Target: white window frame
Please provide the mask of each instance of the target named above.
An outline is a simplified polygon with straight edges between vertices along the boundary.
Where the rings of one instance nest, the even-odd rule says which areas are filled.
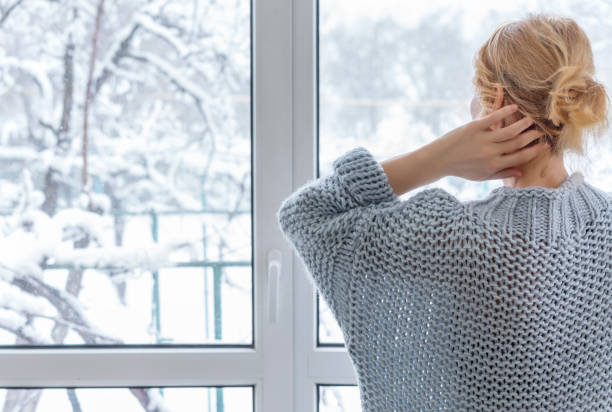
[[[317,293],[304,266],[296,255],[292,253],[292,264],[294,276],[294,341],[295,393],[294,412],[313,412],[318,410],[317,399],[317,384],[346,385],[357,385],[357,379],[353,366],[345,347],[317,347]],[[293,142],[292,150],[293,180],[292,191],[315,178],[317,173],[317,99],[317,20],[318,0],[294,0],[293,21]]]
[[[0,388],[30,387],[107,387],[222,386],[253,385],[254,404],[256,412],[317,412],[317,384],[357,384],[352,365],[344,348],[317,348],[316,343],[316,293],[307,273],[277,227],[276,213],[282,200],[303,184],[316,177],[316,98],[316,14],[317,0],[252,0],[253,129],[254,245],[254,348],[149,348],[145,347],[89,348],[0,348]],[[279,316],[275,324],[269,320],[267,258],[270,250],[280,250],[282,263],[279,280]]]

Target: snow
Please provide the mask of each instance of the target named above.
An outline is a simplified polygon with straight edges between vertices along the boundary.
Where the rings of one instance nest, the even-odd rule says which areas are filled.
[[[149,402],[147,406],[149,410],[155,410],[158,412],[170,412],[170,409],[166,407],[162,397],[161,397],[157,388],[153,388],[151,389],[147,389],[147,393],[149,397]]]
[[[18,313],[38,314],[43,315],[50,316],[54,315],[56,311],[54,309],[45,299],[32,296],[22,291],[18,288],[4,282],[0,282],[0,307],[12,310]]]
[[[31,275],[39,277],[42,276],[42,269],[40,263],[44,255],[44,251],[39,248],[33,247],[36,241],[36,234],[18,230],[5,237],[0,239],[0,257],[1,267],[5,270],[9,271],[19,275]]]
[[[79,238],[83,235],[87,235],[93,242],[99,243],[103,242],[103,233],[107,230],[106,223],[103,217],[98,214],[81,209],[73,208],[67,208],[58,212],[53,218],[56,225],[63,230],[63,239]]]
[[[176,51],[181,58],[187,55],[190,51],[188,47],[169,29],[157,23],[148,15],[144,14],[140,14],[135,19],[138,24],[142,26],[147,30],[159,36],[169,43]]]
[[[105,194],[101,193],[90,192],[86,194],[82,192],[79,198],[79,204],[82,209],[86,209],[90,203],[93,209],[99,210],[99,214],[103,215],[108,214],[111,210],[111,201],[109,197]]]
[[[19,70],[29,74],[36,83],[40,91],[41,98],[43,103],[43,107],[49,108],[53,107],[53,90],[54,88],[48,75],[49,65],[46,61],[25,59],[21,59],[14,57],[0,55],[0,68],[9,68]]]
[[[25,317],[12,311],[5,309],[0,309],[0,327],[7,328],[11,330],[17,330],[23,326],[26,322]]]
[[[115,247],[111,246],[103,248],[96,247],[81,249],[75,249],[65,244],[60,246],[54,256],[55,263],[59,265],[71,265],[75,267],[90,268],[103,268],[108,267],[141,269],[148,271],[155,270],[162,267],[171,265],[168,255],[177,247],[176,243],[170,242],[164,242],[145,247]],[[184,242],[180,241],[177,243],[181,244]]]

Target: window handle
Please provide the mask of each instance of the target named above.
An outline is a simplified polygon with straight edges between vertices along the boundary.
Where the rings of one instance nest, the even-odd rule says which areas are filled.
[[[270,323],[276,323],[279,316],[279,311],[280,289],[279,284],[282,265],[282,255],[280,251],[276,249],[273,249],[268,252],[267,264],[268,270],[267,269],[268,278],[267,282],[268,298],[268,316]]]

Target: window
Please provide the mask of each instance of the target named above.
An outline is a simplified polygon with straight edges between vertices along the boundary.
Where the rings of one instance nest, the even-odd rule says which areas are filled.
[[[363,0],[237,0],[233,1],[131,0],[82,0],[75,2],[0,0],[0,366],[0,408],[21,407],[33,411],[160,410],[341,412],[358,410],[359,398],[353,366],[345,350],[340,329],[278,229],[275,214],[282,200],[307,181],[330,173],[332,161],[353,146],[366,145],[380,159],[415,149],[469,119],[473,54],[497,24],[532,10],[571,14],[591,37],[599,78],[612,90],[610,5],[604,0],[584,4],[578,0],[534,3],[527,0],[493,6],[479,2],[448,3],[437,0],[420,3],[380,0],[375,8]],[[611,149],[589,151],[591,165],[579,164],[587,179],[612,192]],[[480,198],[501,181],[476,183],[450,177],[434,183],[463,199]]]
[[[379,0],[373,8],[370,1],[319,0],[318,45],[318,176],[329,175],[334,159],[354,147],[361,145],[368,148],[380,160],[416,149],[454,128],[471,120],[469,106],[472,95],[473,55],[499,24],[531,12],[540,11],[572,16],[590,37],[595,60],[596,75],[612,97],[612,43],[610,37],[612,26],[607,18],[612,11],[609,1],[598,1],[586,3],[574,0],[533,2],[525,0],[503,3],[429,1],[408,3],[397,0]],[[578,169],[584,171],[585,179],[606,191],[612,192],[612,146],[611,139],[606,137],[588,142],[587,153],[590,163],[572,154],[567,154],[565,159],[568,172]],[[474,182],[454,177],[448,177],[405,194],[409,197],[429,187],[441,187],[462,200],[479,199],[494,188],[502,185],[502,180]],[[342,334],[323,299],[318,295],[318,346],[322,348],[344,347]],[[319,411],[351,411],[355,409],[346,386],[320,386]],[[348,380],[337,379],[337,384],[350,384]]]
[[[244,1],[231,4],[187,5],[179,2],[93,2],[78,4],[48,2],[43,4],[13,3],[14,9],[6,9],[2,28],[4,100],[3,121],[2,223],[4,228],[2,265],[5,281],[0,284],[6,302],[0,313],[1,345],[82,345],[252,343],[250,63],[249,3]]]
[[[37,411],[55,412],[60,411],[82,411],[86,412],[112,410],[119,410],[123,412],[139,412],[145,410],[174,410],[186,412],[198,412],[204,410],[221,410],[229,412],[244,412],[253,411],[252,396],[252,388],[232,387],[224,388],[132,388],[128,390],[119,388],[88,388],[36,389],[0,390],[0,404],[4,404],[4,410],[15,410],[22,411],[26,404],[36,402]]]
[[[45,411],[117,409],[124,410],[187,410],[184,403],[193,401],[192,410],[254,410],[258,398],[262,409],[262,377],[273,370],[261,362],[261,337],[255,329],[253,159],[252,3],[248,0],[216,2],[86,0],[77,2],[31,2],[0,0],[0,243],[0,358],[0,404],[4,409]]]

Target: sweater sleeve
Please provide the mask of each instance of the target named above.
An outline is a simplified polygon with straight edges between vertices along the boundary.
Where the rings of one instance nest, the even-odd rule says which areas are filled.
[[[330,308],[342,329],[348,320],[348,289],[353,263],[354,251],[359,234],[366,223],[367,210],[401,202],[398,196],[394,193],[380,164],[367,149],[360,146],[345,153],[333,162],[333,173],[304,185],[283,201],[277,213],[278,223],[284,235],[291,243],[307,268],[317,289]]]

